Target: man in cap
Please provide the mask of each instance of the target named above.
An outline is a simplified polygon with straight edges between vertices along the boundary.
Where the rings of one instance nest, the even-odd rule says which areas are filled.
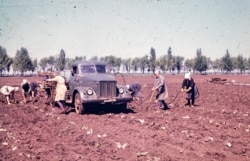
[[[4,87],[1,87],[0,91],[6,98],[8,105],[11,104],[10,100],[11,98],[15,100],[14,95],[15,92],[19,90],[19,87],[6,86],[2,86]]]
[[[169,109],[167,103],[166,104],[165,100],[168,96],[167,86],[166,85],[164,76],[161,75],[159,70],[157,70],[153,73],[155,74],[155,78],[154,87],[153,86],[152,91],[156,91],[157,92],[156,96],[156,100],[159,108],[165,110]]]

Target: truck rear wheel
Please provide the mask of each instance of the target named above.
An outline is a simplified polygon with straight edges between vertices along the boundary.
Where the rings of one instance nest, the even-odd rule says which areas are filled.
[[[81,98],[79,93],[76,93],[74,100],[74,104],[75,110],[77,114],[83,114],[85,111],[85,109],[82,103]]]

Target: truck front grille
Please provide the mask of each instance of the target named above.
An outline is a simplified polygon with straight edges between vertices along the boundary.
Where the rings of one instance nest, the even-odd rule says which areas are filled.
[[[111,82],[113,81],[101,81],[100,84],[100,97],[115,97],[116,95],[116,83],[115,81]]]

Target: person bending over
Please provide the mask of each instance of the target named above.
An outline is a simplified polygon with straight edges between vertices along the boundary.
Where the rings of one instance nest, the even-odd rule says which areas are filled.
[[[138,83],[133,83],[129,85],[127,85],[128,89],[128,90],[133,98],[135,97],[139,97],[141,88],[141,85]]]
[[[7,101],[8,106],[10,103],[11,105],[10,99],[13,98],[11,99],[15,100],[14,96],[15,92],[17,92],[19,89],[19,87],[15,87],[4,85],[6,86],[2,86],[0,90],[0,91],[5,97]]]
[[[35,97],[35,96],[37,93],[37,89],[39,85],[37,84],[39,83],[34,82],[30,82],[25,79],[23,79],[23,81],[21,83],[22,96],[23,96],[24,103],[28,102],[27,101],[26,97],[31,96],[31,102]]]

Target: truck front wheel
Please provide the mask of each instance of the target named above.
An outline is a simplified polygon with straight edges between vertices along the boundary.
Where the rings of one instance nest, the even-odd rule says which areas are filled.
[[[75,110],[77,114],[83,114],[85,111],[85,109],[82,103],[81,98],[79,93],[76,93],[74,100],[74,104]]]

